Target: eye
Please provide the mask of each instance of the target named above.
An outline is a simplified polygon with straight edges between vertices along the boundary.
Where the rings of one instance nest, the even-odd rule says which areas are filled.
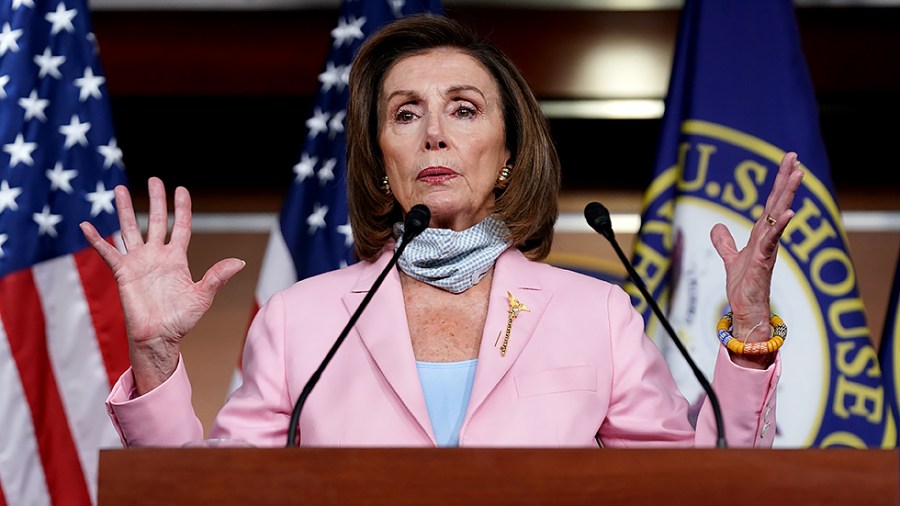
[[[394,117],[394,120],[399,123],[408,123],[415,119],[416,115],[411,111],[405,109],[401,109],[397,111]]]
[[[477,109],[469,105],[461,104],[455,112],[456,116],[463,119],[471,119],[475,117],[479,113]]]

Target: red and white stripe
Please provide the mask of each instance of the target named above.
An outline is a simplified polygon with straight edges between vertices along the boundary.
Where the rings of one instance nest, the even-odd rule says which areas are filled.
[[[4,386],[0,391],[0,413],[4,434],[0,441],[0,485],[6,505],[96,505],[99,449],[122,446],[107,415],[104,400],[112,384],[128,366],[127,345],[124,322],[116,284],[109,269],[91,248],[80,252],[50,260],[0,278],[0,380]]]

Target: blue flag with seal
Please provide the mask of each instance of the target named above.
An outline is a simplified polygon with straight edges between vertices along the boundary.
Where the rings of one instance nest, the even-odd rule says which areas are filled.
[[[728,225],[738,245],[745,245],[753,222],[760,217],[782,158],[786,151],[797,151],[805,176],[794,202],[795,216],[782,237],[772,283],[772,308],[788,325],[789,337],[780,352],[784,370],[779,383],[775,447],[881,447],[893,440],[894,429],[887,416],[881,370],[858,290],[819,126],[818,108],[802,50],[791,0],[727,0],[705,1],[686,0],[682,13],[653,181],[644,195],[641,227],[632,253],[635,267],[659,301],[688,350],[707,376],[711,375],[719,344],[714,327],[726,308],[724,268],[710,241],[710,230],[716,222]],[[703,391],[635,287],[628,287],[652,337],[663,351],[682,392],[697,410]]]
[[[879,357],[885,379],[884,383],[889,407],[895,425],[900,418],[900,379],[900,371],[897,366],[900,362],[900,256],[898,256],[886,316],[885,323],[879,348]]]

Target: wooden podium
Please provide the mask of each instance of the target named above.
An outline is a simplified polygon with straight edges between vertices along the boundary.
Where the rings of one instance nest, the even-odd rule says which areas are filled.
[[[101,450],[99,473],[99,506],[182,505],[342,505],[365,504],[404,505],[604,505],[791,505],[900,505],[900,473],[897,450],[814,449],[804,450],[711,449],[662,450],[538,449],[466,449],[202,448]]]

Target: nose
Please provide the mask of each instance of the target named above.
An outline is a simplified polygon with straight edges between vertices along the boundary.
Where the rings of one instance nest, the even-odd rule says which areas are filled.
[[[436,150],[442,150],[448,147],[447,141],[441,117],[440,115],[429,115],[425,141],[425,151]]]

